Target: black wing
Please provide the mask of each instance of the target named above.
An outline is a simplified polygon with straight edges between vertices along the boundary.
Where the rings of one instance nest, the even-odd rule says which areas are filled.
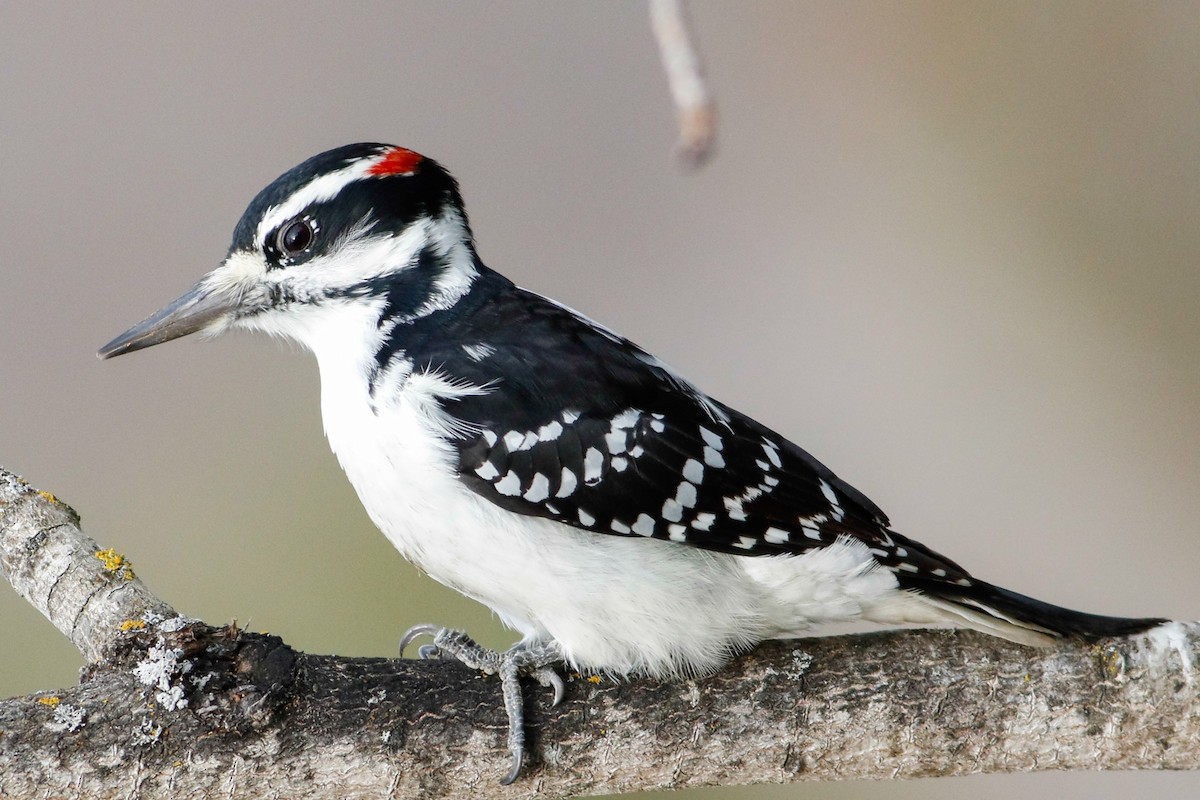
[[[889,531],[887,518],[870,500],[796,445],[747,417],[707,397],[635,345],[552,301],[508,285],[470,300],[417,351],[405,350],[417,363],[461,381],[489,387],[487,392],[444,401],[444,408],[468,434],[456,439],[461,481],[488,500],[516,513],[551,518],[574,527],[605,534],[666,539],[716,551],[749,555],[804,553],[848,535],[865,543],[882,565],[939,580],[964,580],[967,574],[952,562]]]

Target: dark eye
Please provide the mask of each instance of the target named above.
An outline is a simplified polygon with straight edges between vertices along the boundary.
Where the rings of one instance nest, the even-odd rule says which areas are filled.
[[[308,219],[297,219],[283,226],[276,235],[276,245],[281,254],[287,256],[293,256],[303,252],[312,244],[315,234],[312,224]]]

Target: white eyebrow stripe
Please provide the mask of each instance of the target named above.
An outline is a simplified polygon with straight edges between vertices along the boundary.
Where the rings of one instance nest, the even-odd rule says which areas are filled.
[[[340,170],[319,176],[297,190],[283,203],[272,207],[265,213],[256,230],[256,244],[262,243],[267,233],[286,221],[298,215],[306,208],[313,204],[326,201],[334,197],[348,184],[369,177],[369,171],[388,154],[386,152],[370,158],[360,158]]]

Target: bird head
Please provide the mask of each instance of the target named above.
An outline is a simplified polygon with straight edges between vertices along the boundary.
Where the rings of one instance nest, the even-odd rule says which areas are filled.
[[[364,143],[344,146],[316,156],[287,171],[256,195],[238,222],[227,257],[188,292],[103,346],[97,355],[106,359],[198,332],[215,334],[234,326],[289,336],[308,345],[323,322],[351,311],[404,320],[446,307],[467,291],[478,270],[468,222],[456,182],[439,164],[410,150],[386,144]]]

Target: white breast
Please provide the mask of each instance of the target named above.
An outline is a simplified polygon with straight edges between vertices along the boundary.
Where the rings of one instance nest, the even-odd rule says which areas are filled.
[[[374,410],[368,404],[365,380],[348,390],[344,374],[322,362],[322,403],[327,437],[371,518],[402,554],[437,580],[487,605],[529,641],[556,639],[574,666],[623,673],[635,672],[672,673],[712,669],[724,662],[733,648],[759,641],[768,633],[761,620],[744,610],[760,604],[756,591],[732,558],[662,543],[593,534],[540,518],[512,514],[475,494],[455,477],[452,453],[430,427],[424,407],[428,401],[407,385]]]

